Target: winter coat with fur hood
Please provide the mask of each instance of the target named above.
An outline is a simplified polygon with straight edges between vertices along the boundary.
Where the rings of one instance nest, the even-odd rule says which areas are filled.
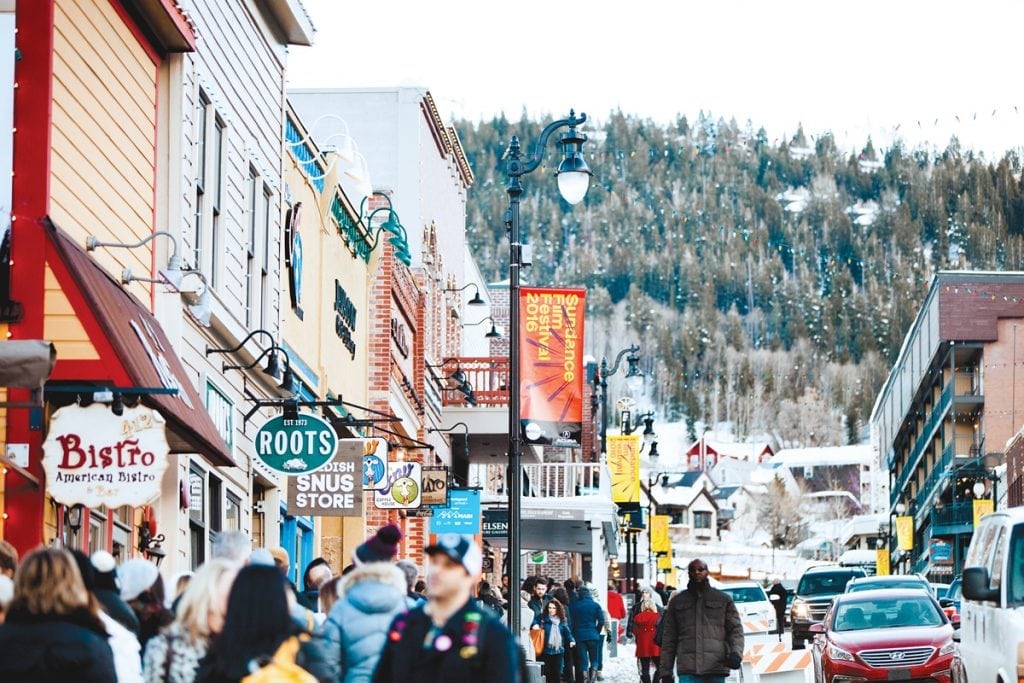
[[[397,615],[407,611],[406,593],[407,587],[404,573],[393,564],[384,562],[376,562],[362,565],[343,577],[338,586],[339,597],[326,619],[340,631],[340,668],[344,683],[366,682],[372,680],[375,668],[386,641],[389,626]]]

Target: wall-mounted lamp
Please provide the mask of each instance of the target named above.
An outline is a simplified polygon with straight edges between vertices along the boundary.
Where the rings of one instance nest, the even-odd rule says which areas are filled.
[[[407,266],[411,265],[411,254],[409,253],[407,233],[394,209],[390,198],[386,193],[375,191],[364,198],[360,204],[359,211],[359,221],[368,237],[368,241],[372,241],[369,247],[370,252],[378,246],[382,233],[386,232],[391,235],[387,241],[395,248],[395,257]],[[378,208],[365,215],[366,203],[370,196],[379,196],[385,199],[387,206]],[[387,212],[386,220],[378,226],[375,234],[373,219],[380,212]]]
[[[294,377],[290,367],[290,357],[286,350],[276,344],[267,348],[251,363],[247,365],[231,365],[225,362],[222,366],[222,373],[231,370],[246,370],[254,367],[267,356],[267,365],[263,372],[275,379],[282,379],[279,388],[288,393],[293,393],[293,383]],[[285,357],[285,367],[282,375],[277,353],[279,352]]]
[[[169,285],[174,291],[189,299],[188,311],[193,318],[204,327],[209,327],[212,313],[209,298],[209,289],[206,277],[199,270],[183,270],[181,260],[178,254],[178,244],[175,236],[166,231],[156,231],[138,242],[132,244],[113,242],[103,242],[91,234],[86,240],[86,251],[93,251],[99,247],[135,249],[160,236],[166,236],[172,242],[172,252],[166,269],[158,271],[160,278],[136,277],[128,266],[122,271],[122,285],[137,281]],[[190,288],[183,285],[184,279],[190,275],[198,276],[200,283]]]
[[[248,334],[238,345],[232,348],[222,348],[218,349],[207,346],[205,350],[205,355],[208,356],[215,353],[234,353],[242,349],[248,341],[252,339],[257,335],[264,335],[269,339],[271,347],[276,345],[276,339],[270,332],[265,329],[256,329]]]
[[[147,521],[143,521],[138,528],[138,543],[137,547],[140,552],[145,555],[159,567],[159,566],[166,554],[161,545],[165,540],[164,534],[152,535],[150,525]]]
[[[366,160],[358,150],[358,146],[350,134],[347,121],[338,115],[329,113],[318,117],[308,128],[308,132],[303,138],[293,139],[292,128],[286,128],[289,146],[294,150],[311,142],[315,130],[322,121],[330,119],[340,122],[344,130],[331,131],[324,140],[313,143],[319,150],[320,159],[316,163],[317,168],[326,160],[326,166],[321,174],[313,175],[308,173],[314,162],[313,149],[306,148],[310,158],[302,158],[296,155],[303,163],[303,166],[311,180],[322,180],[333,170],[336,160],[340,159],[345,164],[343,172],[356,183],[355,188],[358,193],[365,197],[372,194],[372,185]],[[343,141],[339,147],[327,144],[330,140],[341,137]],[[328,159],[328,154],[337,154],[337,159]],[[295,130],[295,135],[300,132]]]
[[[485,338],[501,338],[503,335],[497,328],[496,324],[493,317],[489,316],[479,321],[472,323],[462,324],[463,328],[468,327],[476,326],[488,321],[491,321],[491,329],[485,334]]]
[[[463,448],[464,458],[468,463],[469,459],[469,429],[465,422],[458,422],[447,428],[437,428],[429,427],[427,430],[428,433],[440,432],[445,433],[450,433],[458,427],[462,427],[464,431],[464,450]]]
[[[473,298],[468,301],[467,305],[475,306],[484,305],[486,303],[481,296],[479,288],[476,283],[471,282],[459,288],[446,288],[442,291],[449,292],[461,292],[469,287],[473,287],[475,291]]]
[[[438,366],[427,365],[431,368],[444,368],[454,361],[455,369],[444,377],[445,383],[448,389],[456,390],[463,394],[464,402],[471,406],[476,406],[477,402],[473,388],[470,383],[457,358],[447,358]]]
[[[189,313],[202,327],[209,327],[212,315],[208,283],[204,274],[198,270],[178,271],[180,277],[175,276],[173,282],[169,279],[167,273],[162,273],[164,279],[137,277],[132,273],[130,268],[125,268],[122,274],[122,284],[128,284],[134,281],[141,281],[155,283],[161,283],[165,281],[173,287],[180,294],[190,300],[186,307]],[[191,289],[182,286],[182,281],[189,275],[196,275],[201,282]]]
[[[64,523],[76,537],[82,525],[83,517],[83,512],[84,506],[81,504],[76,504],[69,506],[65,506],[64,515]]]

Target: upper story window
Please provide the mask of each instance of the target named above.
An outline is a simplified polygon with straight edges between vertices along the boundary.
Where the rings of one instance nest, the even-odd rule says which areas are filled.
[[[254,303],[255,297],[254,291],[256,284],[254,275],[257,262],[257,236],[259,224],[258,211],[259,206],[258,195],[260,178],[256,169],[250,166],[248,182],[248,225],[246,243],[246,270],[245,293],[245,326],[251,328],[255,317]]]
[[[270,232],[272,228],[271,212],[274,207],[274,199],[272,189],[264,181],[255,167],[250,165],[248,183],[248,219],[246,242],[245,319],[246,327],[266,327],[270,321],[270,305],[271,301],[270,280],[271,251],[275,243],[271,238]]]
[[[705,511],[694,511],[693,516],[694,528],[699,529],[711,529],[712,516],[711,512]]]
[[[209,275],[210,285],[215,288],[220,284],[224,248],[223,227],[221,219],[225,147],[227,136],[227,129],[224,120],[216,111],[208,95],[200,89],[196,115],[197,154],[195,186],[196,190],[193,244],[193,265]]]

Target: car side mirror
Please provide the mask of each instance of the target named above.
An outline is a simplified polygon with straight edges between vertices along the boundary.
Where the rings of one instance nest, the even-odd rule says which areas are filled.
[[[824,634],[826,631],[824,624],[820,622],[810,624],[809,632],[815,634]]]
[[[941,607],[946,608],[951,607],[955,605],[955,603],[952,599],[948,598],[942,598],[938,600]]]
[[[994,589],[989,587],[990,581],[988,570],[983,567],[969,567],[964,569],[962,577],[962,591],[964,598],[971,600],[984,601],[998,601],[999,597],[999,589]]]

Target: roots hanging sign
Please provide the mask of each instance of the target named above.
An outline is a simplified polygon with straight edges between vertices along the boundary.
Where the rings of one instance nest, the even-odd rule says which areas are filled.
[[[113,508],[125,505],[138,506],[148,503],[159,495],[162,476],[167,466],[168,445],[165,432],[166,423],[162,415],[146,406],[124,407],[121,415],[117,415],[105,404],[95,403],[85,408],[75,405],[64,407],[56,411],[51,418],[48,435],[43,447],[47,490],[57,502],[67,505],[80,504],[90,507],[104,505]]]
[[[582,363],[585,290],[523,287],[520,291],[520,394],[521,398],[520,421],[523,437],[527,443],[572,448],[581,447],[583,412],[583,372]]]
[[[255,455],[266,465],[278,473],[293,476],[314,472],[326,466],[336,454],[338,438],[331,424],[313,413],[300,413],[293,415],[279,415],[268,420],[255,435]]]

